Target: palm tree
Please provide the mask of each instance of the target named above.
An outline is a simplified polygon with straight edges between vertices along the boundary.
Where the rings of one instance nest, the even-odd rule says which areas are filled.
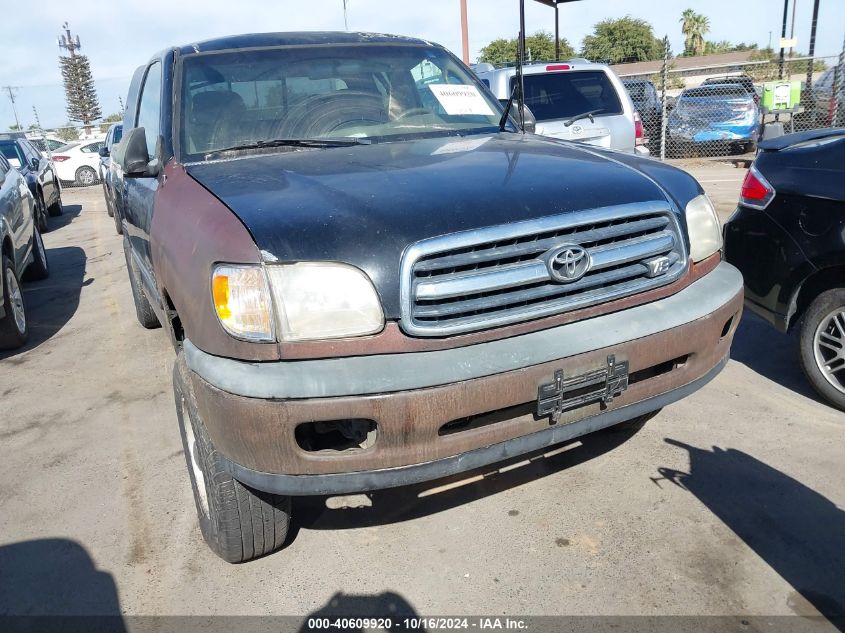
[[[681,29],[685,37],[685,55],[700,55],[704,54],[706,42],[704,35],[709,32],[710,25],[708,16],[696,13],[691,9],[686,9],[682,14],[680,21],[682,25]]]

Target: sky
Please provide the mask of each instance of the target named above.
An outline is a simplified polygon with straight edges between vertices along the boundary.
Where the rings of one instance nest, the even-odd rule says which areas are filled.
[[[104,117],[119,110],[118,96],[125,97],[133,70],[160,49],[225,35],[254,32],[344,29],[342,0],[140,0],[87,0],[84,11],[72,10],[66,0],[41,0],[25,4],[27,11],[3,11],[4,53],[0,71],[0,86],[18,86],[15,96],[18,116],[25,128],[34,122],[33,105],[44,127],[58,126],[67,122],[56,40],[65,19],[81,40],[83,53],[89,57]],[[650,22],[658,38],[668,34],[675,54],[684,48],[679,18],[686,7],[709,16],[711,29],[706,39],[753,42],[765,47],[770,39],[776,47],[781,31],[783,4],[780,0],[583,0],[560,6],[560,34],[578,49],[597,21],[629,15]],[[420,37],[442,44],[460,56],[461,49],[459,0],[347,0],[349,30],[382,32]],[[483,46],[497,37],[515,37],[518,30],[518,0],[468,0],[470,56],[474,62]],[[845,33],[845,0],[821,0],[816,55],[835,56],[842,50]],[[542,29],[554,32],[553,10],[532,0],[526,0],[526,29],[529,34]],[[813,0],[792,0],[797,2],[795,33],[800,51],[807,51]],[[14,114],[6,90],[0,91],[0,130],[14,123]]]

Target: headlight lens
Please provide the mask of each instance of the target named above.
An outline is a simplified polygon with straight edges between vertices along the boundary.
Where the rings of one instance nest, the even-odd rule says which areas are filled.
[[[258,265],[227,265],[218,265],[212,273],[212,294],[216,313],[225,330],[234,337],[250,341],[263,342],[274,341],[272,311],[266,277],[263,268]]]
[[[720,223],[714,207],[706,195],[702,194],[691,200],[686,207],[686,218],[690,242],[690,255],[695,263],[708,257],[722,248],[722,236]]]
[[[282,340],[295,341],[338,338],[371,334],[380,331],[384,325],[384,316],[379,298],[369,278],[357,268],[344,264],[325,262],[303,262],[289,265],[271,265],[266,268],[269,277]]]

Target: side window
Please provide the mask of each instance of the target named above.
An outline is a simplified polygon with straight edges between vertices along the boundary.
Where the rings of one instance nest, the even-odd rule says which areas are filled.
[[[160,62],[155,62],[149,68],[142,87],[136,122],[136,127],[145,127],[148,155],[152,157],[155,153],[157,139],[160,133],[161,95],[161,87],[162,83],[161,66]]]
[[[6,161],[4,156],[0,155],[0,182],[4,181],[5,177],[9,170],[9,165]]]
[[[80,148],[80,151],[86,153],[97,153],[102,146],[104,142],[97,142],[85,145]]]

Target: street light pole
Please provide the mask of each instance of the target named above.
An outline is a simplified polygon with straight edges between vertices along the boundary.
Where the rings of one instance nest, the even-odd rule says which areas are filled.
[[[349,29],[348,25],[347,8],[347,0],[343,0],[343,10],[344,20],[345,30],[348,31]]]
[[[783,40],[785,39],[787,26],[789,0],[784,0],[784,6],[782,27],[780,52],[779,59],[779,67],[778,78],[783,80],[784,66],[784,53]]]
[[[469,63],[469,53],[468,30],[468,23],[467,0],[460,0],[461,21],[462,37],[462,48],[463,62],[468,65]]]

